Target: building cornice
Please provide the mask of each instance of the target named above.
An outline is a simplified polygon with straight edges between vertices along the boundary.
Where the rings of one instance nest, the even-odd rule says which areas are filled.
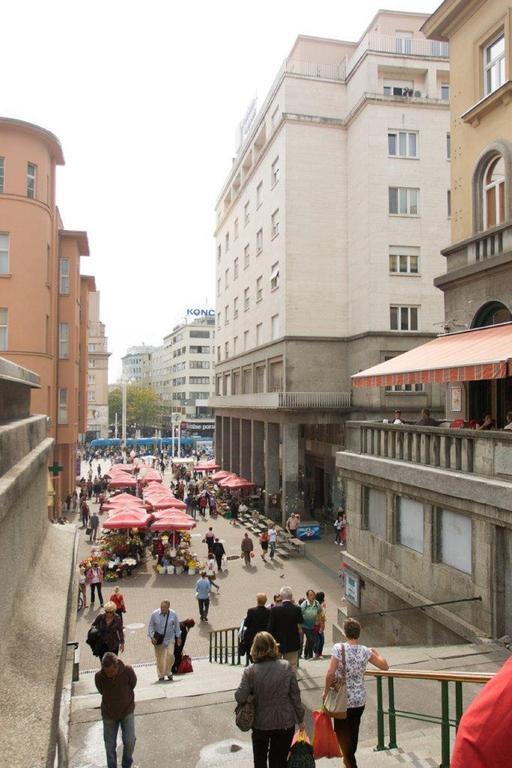
[[[8,128],[31,134],[44,142],[49,150],[52,157],[55,161],[57,165],[64,165],[65,163],[62,148],[59,139],[51,132],[35,124],[14,118],[0,117],[0,128]]]
[[[59,231],[59,236],[62,238],[69,238],[75,240],[80,250],[80,256],[90,256],[87,231],[77,231],[61,229]]]
[[[429,17],[422,26],[421,30],[427,38],[440,40],[448,42],[453,34],[459,28],[484,4],[486,0],[444,0],[434,13]]]

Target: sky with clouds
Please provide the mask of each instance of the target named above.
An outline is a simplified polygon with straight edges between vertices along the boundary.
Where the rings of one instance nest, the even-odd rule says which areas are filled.
[[[87,230],[92,255],[82,262],[82,272],[94,274],[102,299],[101,319],[106,323],[111,355],[110,381],[120,373],[120,359],[130,344],[157,344],[182,319],[187,306],[214,306],[214,204],[235,153],[236,127],[256,93],[261,105],[279,67],[299,33],[357,41],[381,3],[363,0],[355,4],[330,0],[260,0],[259,4],[233,0],[178,2],[174,0],[90,0],[86,3],[73,0],[15,0],[2,6],[2,82],[0,92],[0,115],[32,121],[55,133],[62,143],[66,165],[58,169],[57,198],[65,228]],[[440,4],[435,0],[387,0],[385,8],[430,13]]]

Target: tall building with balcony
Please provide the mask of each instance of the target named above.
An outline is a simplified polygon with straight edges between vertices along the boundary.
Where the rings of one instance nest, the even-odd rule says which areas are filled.
[[[282,514],[294,509],[336,506],[341,500],[341,490],[336,481],[335,453],[343,443],[343,423],[350,414],[371,413],[382,417],[397,407],[412,414],[424,406],[441,407],[439,386],[394,386],[385,391],[360,390],[351,398],[350,375],[368,365],[390,358],[435,336],[442,321],[442,293],[431,284],[442,267],[441,248],[449,234],[449,70],[446,44],[427,40],[420,29],[425,15],[379,11],[357,43],[299,36],[260,109],[247,132],[216,203],[216,394],[211,401],[216,413],[216,455],[223,468],[238,472],[264,487],[268,497],[281,493]]]
[[[512,419],[512,369],[510,363],[512,342],[512,31],[510,3],[501,0],[481,0],[472,4],[459,0],[445,0],[423,26],[424,33],[439,45],[450,44],[451,89],[451,244],[444,247],[445,269],[434,281],[444,294],[446,334],[404,355],[354,375],[354,385],[374,397],[387,386],[436,382],[446,389],[445,426],[384,424],[370,421],[348,423],[346,450],[338,454],[337,463],[346,488],[350,525],[346,564],[352,595],[360,596],[352,610],[370,611],[453,601],[449,606],[439,604],[426,611],[434,620],[466,637],[512,635],[512,432],[504,428]]]
[[[87,348],[88,359],[87,382],[87,425],[88,439],[107,438],[109,426],[108,401],[108,361],[110,354],[108,350],[108,340],[105,333],[105,326],[100,320],[100,291],[90,291],[89,296],[89,314]]]
[[[55,441],[51,462],[55,467],[54,483],[58,499],[75,489],[76,449],[80,434],[85,432],[86,418],[88,292],[94,290],[93,279],[80,275],[80,257],[90,255],[86,232],[65,230],[56,203],[56,167],[65,164],[61,146],[56,136],[41,127],[15,119],[0,118],[0,350],[4,357],[35,372],[40,378],[41,387],[32,391],[31,412],[46,414],[50,420],[49,434]]]
[[[211,316],[193,318],[177,325],[164,339],[163,347],[165,364],[169,378],[169,386],[165,388],[165,404],[168,417],[173,411],[183,414],[184,424],[183,428],[187,433],[212,438],[214,429],[213,414],[208,402],[214,391],[215,317]]]

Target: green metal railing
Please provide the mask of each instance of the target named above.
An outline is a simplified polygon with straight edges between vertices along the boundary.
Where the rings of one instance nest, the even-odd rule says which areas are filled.
[[[223,629],[210,631],[209,636],[209,661],[214,663],[236,665],[249,664],[249,659],[248,654],[242,655],[240,652],[240,646],[238,637],[239,627],[232,627]]]
[[[416,720],[441,726],[441,753],[442,761],[439,768],[450,768],[450,727],[457,729],[463,713],[463,684],[484,684],[494,677],[494,674],[449,672],[435,672],[424,670],[411,671],[407,670],[394,669],[389,671],[373,670],[367,670],[367,674],[376,678],[377,694],[377,740],[376,751],[397,748],[397,718],[402,718]],[[441,687],[441,715],[434,715],[397,709],[395,705],[395,690],[394,683],[395,679],[429,680],[439,682]],[[450,717],[450,683],[454,684],[455,717]],[[384,709],[383,678],[387,678],[387,694],[388,708]],[[388,720],[389,740],[386,746],[385,723],[386,716]]]

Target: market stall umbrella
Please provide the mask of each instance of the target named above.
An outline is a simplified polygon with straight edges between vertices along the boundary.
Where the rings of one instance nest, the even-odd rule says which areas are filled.
[[[103,507],[106,508],[112,507],[117,505],[121,505],[125,504],[132,503],[142,506],[144,504],[143,500],[129,493],[121,493],[113,496],[104,502]]]
[[[137,487],[137,481],[132,477],[127,474],[125,478],[117,476],[109,481],[109,488],[122,488]]]
[[[180,500],[173,497],[171,498],[165,498],[150,500],[151,507],[156,510],[166,509],[170,509],[172,508],[180,510],[186,510],[186,504]]]
[[[151,482],[158,483],[158,484],[162,483],[162,478],[160,474],[157,470],[150,468],[146,469],[142,469],[143,474],[142,479],[142,484],[147,484]]]
[[[241,489],[245,489],[250,488],[255,486],[255,484],[248,480],[244,478],[236,477],[230,477],[220,483],[223,488],[227,488],[231,490]]]
[[[151,531],[157,531],[161,532],[166,531],[189,531],[196,527],[195,521],[187,515],[178,515],[172,514],[170,515],[166,515],[155,519],[151,526]]]
[[[220,469],[220,465],[199,464],[194,467],[194,471],[208,472],[213,471]]]
[[[235,477],[234,473],[229,472],[225,471],[219,471],[214,473],[211,477],[211,479],[215,482],[226,479],[228,477]]]
[[[103,524],[103,528],[109,530],[122,530],[136,528],[146,528],[148,525],[151,519],[145,512],[140,512],[134,509],[125,509],[114,514],[106,521]]]

